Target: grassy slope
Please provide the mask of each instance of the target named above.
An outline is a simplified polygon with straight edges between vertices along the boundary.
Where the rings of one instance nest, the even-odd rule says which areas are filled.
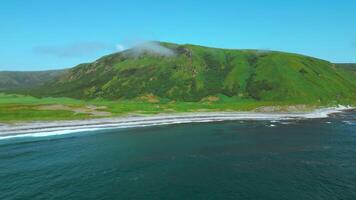
[[[66,70],[54,70],[50,71],[46,71],[20,72],[4,71],[0,71],[0,91],[24,90],[30,88],[37,87],[48,81],[51,81],[56,78],[64,74]]]
[[[81,119],[90,117],[90,116],[79,114],[75,114],[74,112],[62,110],[41,110],[37,109],[37,106],[42,105],[50,105],[59,104],[77,106],[81,106],[85,105],[83,101],[66,98],[49,98],[39,99],[32,97],[28,96],[16,95],[10,95],[0,94],[0,122],[24,121],[41,120],[52,120],[75,119]]]
[[[51,96],[56,98],[43,98],[39,99],[28,96],[0,94],[0,122],[39,120],[83,119],[94,116],[79,114],[66,110],[37,110],[38,105],[56,105],[61,104],[79,107],[90,105],[103,106],[115,116],[131,113],[150,114],[166,112],[217,111],[243,111],[250,110],[263,106],[306,104],[312,107],[339,104],[355,104],[356,73],[351,65],[332,64],[326,61],[299,55],[279,52],[269,52],[249,50],[228,50],[189,45],[162,44],[174,50],[178,54],[174,57],[165,57],[147,53],[143,55],[134,57],[130,56],[130,51],[106,56],[93,63],[79,65],[55,81],[50,82],[36,90],[24,90],[20,93],[43,97]],[[72,98],[60,98],[64,96]]]
[[[29,96],[2,94],[0,94],[0,122],[32,121],[43,120],[86,119],[96,117],[91,115],[79,114],[66,110],[39,110],[37,106],[48,105],[65,105],[73,107],[82,108],[89,105],[100,106],[105,106],[104,111],[112,112],[112,116],[120,116],[128,114],[149,114],[166,113],[181,112],[204,111],[248,111],[262,106],[283,105],[287,106],[288,104],[284,102],[271,102],[248,100],[241,100],[230,98],[221,97],[218,101],[213,102],[209,101],[199,102],[175,102],[169,101],[165,102],[161,101],[149,102],[145,100],[121,100],[117,101],[107,100],[92,100],[86,101],[67,98],[42,98],[40,99]]]
[[[84,99],[90,99],[101,98],[114,100],[121,99],[131,100],[150,95],[157,97],[162,101],[172,100],[186,102],[198,102],[209,96],[217,96],[243,100],[285,102],[294,103],[321,104],[352,103],[356,101],[356,82],[354,76],[326,61],[300,55],[278,52],[246,50],[231,50],[211,48],[191,45],[179,45],[167,43],[161,43],[176,52],[177,56],[169,57],[159,56],[148,53],[134,57],[129,55],[131,50],[106,56],[92,63],[80,65],[74,68],[65,76],[61,77],[60,81],[52,82],[39,90],[29,93],[39,96],[63,96]]]
[[[354,63],[339,63],[335,64],[336,66],[337,67],[348,72],[356,73],[356,64]]]

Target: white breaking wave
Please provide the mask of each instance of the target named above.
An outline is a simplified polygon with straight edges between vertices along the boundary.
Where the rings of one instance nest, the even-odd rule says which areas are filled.
[[[348,121],[342,121],[345,123],[349,125],[356,125],[356,122]]]
[[[337,107],[319,109],[312,112],[290,113],[265,113],[243,112],[229,112],[207,113],[190,113],[180,114],[164,115],[132,117],[111,118],[101,119],[96,119],[76,121],[64,121],[50,122],[24,123],[12,125],[6,125],[0,126],[0,139],[8,139],[22,137],[43,137],[75,133],[111,129],[141,127],[188,123],[196,123],[222,121],[243,120],[261,120],[278,121],[283,120],[304,119],[325,118],[334,113],[338,113],[347,110],[353,109],[352,107],[344,106],[339,106]]]

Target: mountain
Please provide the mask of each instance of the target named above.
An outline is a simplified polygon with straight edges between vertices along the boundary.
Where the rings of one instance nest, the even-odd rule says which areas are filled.
[[[346,71],[347,72],[356,73],[356,64],[352,63],[336,63],[338,64],[334,64],[341,69]]]
[[[0,71],[0,91],[9,91],[16,90],[14,91],[23,90],[29,90],[27,89],[38,87],[46,82],[52,81],[66,72],[66,70],[52,70],[50,71],[38,71],[26,72],[4,71]]]
[[[296,54],[272,51],[250,50],[219,49],[187,44],[183,45],[159,42],[153,42],[103,57],[92,63],[81,64],[71,69],[56,80],[48,82],[44,86],[30,92],[34,96],[62,96],[83,99],[103,98],[108,99],[121,99],[154,98],[182,101],[200,101],[208,98],[213,99],[225,98],[252,99],[259,101],[271,101],[305,103],[356,102],[356,75],[337,65],[324,60]]]

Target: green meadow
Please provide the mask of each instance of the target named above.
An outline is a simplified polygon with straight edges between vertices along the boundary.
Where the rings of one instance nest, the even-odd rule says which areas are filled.
[[[262,106],[274,106],[279,105],[286,108],[294,103],[279,102],[281,103],[262,101],[256,101],[252,99],[248,100],[239,100],[231,98],[209,99],[199,102],[180,102],[164,100],[154,100],[156,101],[139,99],[135,100],[119,100],[115,101],[111,100],[96,99],[92,100],[80,100],[68,98],[38,98],[29,96],[8,94],[0,94],[0,122],[46,121],[57,120],[67,120],[84,119],[106,117],[115,117],[135,114],[138,115],[147,115],[163,113],[201,112],[236,111],[250,111]],[[103,111],[108,113],[108,115],[102,116],[98,116],[92,113],[78,112],[75,110],[84,110],[89,108],[95,108],[95,111]],[[59,105],[65,108],[63,109],[60,107],[53,109],[50,107]],[[309,106],[307,108],[313,108],[318,105]],[[46,109],[47,106],[51,109]]]

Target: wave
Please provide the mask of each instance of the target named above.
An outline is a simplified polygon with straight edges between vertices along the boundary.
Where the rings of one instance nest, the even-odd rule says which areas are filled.
[[[93,119],[89,120],[75,121],[47,122],[26,123],[4,126],[0,126],[0,140],[23,137],[44,137],[69,134],[81,132],[85,132],[109,129],[129,128],[138,127],[156,126],[163,125],[189,123],[196,123],[241,120],[263,120],[276,121],[285,120],[306,119],[325,118],[334,113],[338,113],[347,110],[354,109],[351,107],[340,106],[338,107],[319,109],[312,112],[302,113],[263,113],[245,112],[233,113],[229,112],[209,113],[191,113],[166,115],[125,117],[117,118]]]
[[[350,121],[343,121],[345,124],[350,125],[356,125],[356,122]]]

